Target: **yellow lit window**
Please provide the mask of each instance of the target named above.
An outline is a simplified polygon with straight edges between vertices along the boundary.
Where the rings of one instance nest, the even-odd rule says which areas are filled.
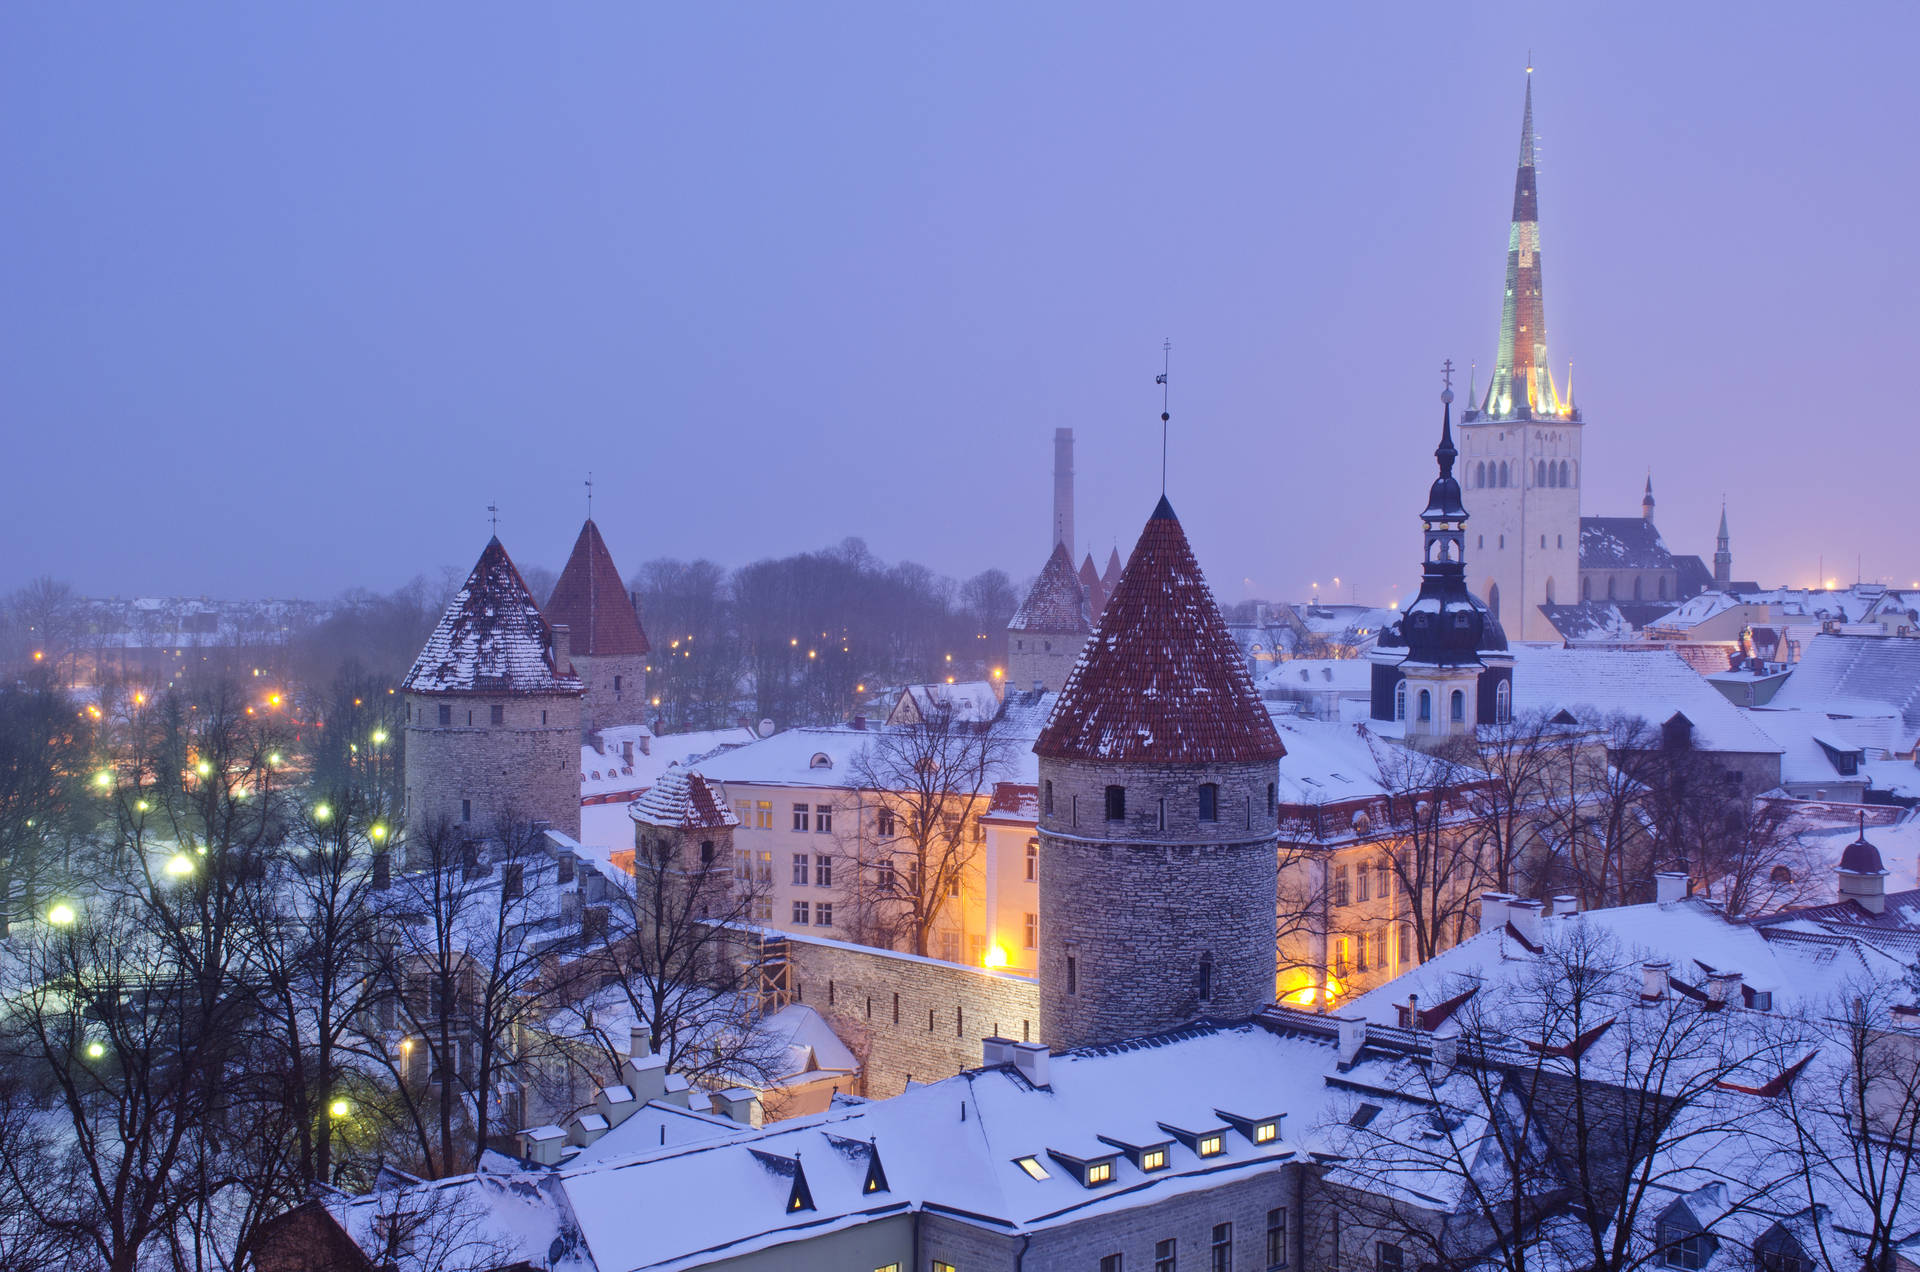
[[[1015,1160],[1016,1164],[1031,1178],[1035,1180],[1044,1180],[1050,1178],[1050,1174],[1034,1156],[1027,1156]]]
[[[1202,1157],[1217,1155],[1222,1151],[1223,1145],[1222,1137],[1216,1134],[1203,1137],[1198,1141],[1197,1150],[1198,1155]]]
[[[1111,1165],[1107,1162],[1096,1162],[1088,1165],[1086,1175],[1086,1181],[1089,1186],[1108,1182],[1111,1177]]]
[[[1143,1152],[1140,1160],[1141,1170],[1146,1171],[1152,1171],[1162,1169],[1166,1166],[1166,1154],[1164,1150],[1156,1148]]]
[[[1273,1141],[1277,1135],[1277,1125],[1272,1122],[1265,1122],[1255,1125],[1253,1138],[1256,1143],[1267,1143]]]

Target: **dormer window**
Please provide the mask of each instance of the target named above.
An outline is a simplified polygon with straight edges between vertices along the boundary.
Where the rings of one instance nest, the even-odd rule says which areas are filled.
[[[1048,1154],[1055,1162],[1073,1173],[1083,1187],[1094,1188],[1112,1181],[1113,1155],[1091,1158],[1081,1158],[1049,1148]],[[1025,1161],[1031,1159],[1022,1159],[1023,1167]]]
[[[810,769],[830,769],[834,766],[831,757],[824,753],[816,753],[810,758],[809,765]]]
[[[1195,1150],[1198,1156],[1207,1157],[1218,1155],[1224,1150],[1224,1137],[1216,1133],[1199,1137],[1197,1141]]]
[[[1253,1141],[1258,1144],[1270,1143],[1277,1138],[1277,1123],[1270,1121],[1257,1124],[1254,1128]]]
[[[1167,1157],[1165,1148],[1154,1148],[1143,1151],[1140,1155],[1140,1169],[1146,1172],[1157,1171],[1165,1168],[1167,1164]]]

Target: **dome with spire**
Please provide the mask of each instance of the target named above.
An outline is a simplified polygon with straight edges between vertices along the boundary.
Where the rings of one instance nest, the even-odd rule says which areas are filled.
[[[1286,753],[1169,502],[1163,495],[1126,564],[1097,631],[1083,649],[1033,750],[1042,758],[1171,763],[1249,763],[1276,760]]]
[[[1838,866],[1839,871],[1847,874],[1876,876],[1887,874],[1880,851],[1864,836],[1864,817],[1863,813],[1859,836],[1843,850]]]

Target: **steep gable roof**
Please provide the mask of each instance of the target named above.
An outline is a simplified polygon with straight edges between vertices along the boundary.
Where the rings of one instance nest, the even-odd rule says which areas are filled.
[[[1008,630],[1069,634],[1086,634],[1092,630],[1092,616],[1086,595],[1073,569],[1066,547],[1057,543],[1029,593],[1008,624]]]
[[[1677,568],[1674,556],[1666,546],[1653,522],[1643,517],[1581,517],[1580,522],[1579,566],[1583,569],[1631,568],[1644,569]]]
[[[1034,749],[1042,757],[1176,763],[1275,761],[1286,753],[1169,502],[1162,497],[1132,554],[1102,617],[1100,629],[1085,646]]]
[[[638,614],[595,522],[590,518],[585,521],[568,560],[550,596],[545,611],[550,622],[566,624],[570,630],[571,653],[588,656],[625,656],[645,654],[651,649]]]
[[[1103,587],[1109,596],[1116,586],[1123,569],[1123,563],[1118,555],[1117,546],[1110,550],[1110,557],[1101,578]]]
[[[581,694],[581,681],[568,670],[555,671],[552,629],[499,540],[492,537],[462,588],[456,593],[404,680],[401,688],[410,692],[443,693]]]

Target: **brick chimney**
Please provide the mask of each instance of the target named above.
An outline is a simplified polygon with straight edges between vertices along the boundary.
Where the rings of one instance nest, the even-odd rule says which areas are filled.
[[[572,674],[570,639],[570,630],[568,624],[553,624],[551,628],[553,639],[554,671],[556,675]]]

